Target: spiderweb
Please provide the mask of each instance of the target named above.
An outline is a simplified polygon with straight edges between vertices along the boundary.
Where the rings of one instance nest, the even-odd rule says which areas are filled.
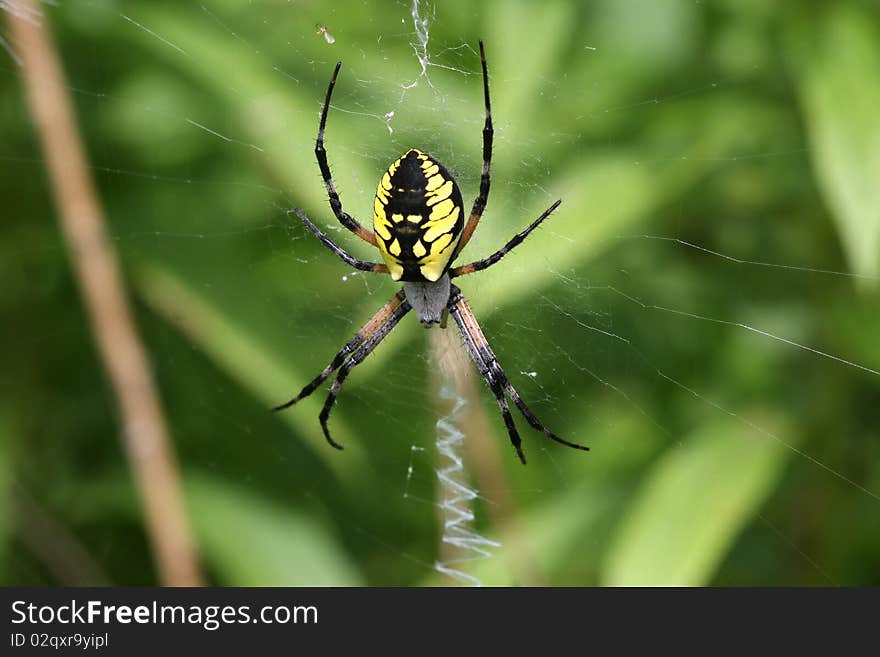
[[[205,479],[259,492],[272,509],[294,507],[295,517],[266,515],[315,537],[309,558],[329,553],[361,573],[344,583],[650,583],[640,545],[650,539],[661,554],[679,549],[674,536],[690,537],[691,558],[660,560],[682,583],[876,583],[880,572],[868,530],[880,517],[880,444],[875,421],[880,362],[866,326],[876,326],[877,270],[851,269],[810,168],[817,148],[788,115],[798,101],[777,103],[767,88],[769,42],[732,10],[687,10],[665,1],[639,18],[635,2],[554,5],[538,16],[522,4],[458,5],[399,3],[380,8],[207,1],[181,7],[138,2],[115,5],[83,0],[43,5],[55,26],[115,243],[129,273],[183,463]],[[347,211],[368,219],[377,179],[390,162],[411,146],[426,149],[455,172],[468,204],[479,186],[482,101],[477,36],[486,38],[496,131],[492,189],[487,212],[467,252],[475,258],[495,250],[560,196],[564,204],[528,242],[491,269],[460,282],[511,380],[542,421],[559,433],[592,446],[588,456],[549,445],[517,417],[530,464],[518,467],[490,394],[465,399],[430,378],[437,366],[420,327],[406,320],[347,381],[330,424],[345,453],[327,449],[316,423],[324,391],[279,417],[264,412],[300,388],[396,289],[387,279],[347,270],[299,225],[289,209],[302,206],[323,230],[360,258],[371,252],[332,220],[312,152],[319,108],[334,62],[344,59],[326,131],[330,165]],[[11,228],[14,262],[63,277],[64,261],[47,202],[21,205],[39,216],[32,241]],[[60,356],[89,342],[77,314],[42,311],[53,323],[26,343]],[[498,480],[481,477],[462,446],[462,422],[483,407],[487,442],[496,445]],[[28,197],[44,197],[40,158],[22,132],[0,145],[3,165],[33,172]],[[84,459],[112,429],[95,416],[75,422],[73,450]],[[16,88],[16,48],[0,33],[5,94]],[[109,534],[92,542],[119,563],[136,548]],[[715,67],[689,67],[708,37],[718,48]],[[47,280],[33,293],[41,309],[63,295]],[[479,561],[442,560],[443,542],[471,552]],[[854,535],[860,553],[848,560],[834,533]],[[9,124],[26,126],[24,110],[7,102]],[[67,374],[54,393],[63,398],[76,384]],[[814,204],[791,205],[798,195],[814,195]],[[690,510],[676,502],[676,495],[692,496]],[[767,189],[764,179],[778,180],[785,190]],[[204,500],[207,516],[224,512]],[[101,389],[98,373],[85,386]]]

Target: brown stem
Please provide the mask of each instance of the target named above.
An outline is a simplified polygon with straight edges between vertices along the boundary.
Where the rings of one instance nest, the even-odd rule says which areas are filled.
[[[184,504],[178,469],[146,354],[134,326],[115,252],[106,232],[104,219],[89,172],[62,71],[46,20],[40,22],[29,18],[40,14],[35,0],[19,0],[22,12],[8,14],[32,118],[41,141],[69,254],[106,372],[114,390],[123,426],[124,444],[145,511],[148,532],[162,583],[173,586],[196,586],[202,581]]]
[[[481,491],[493,503],[486,506],[487,513],[501,539],[516,584],[526,586],[544,586],[546,583],[534,558],[526,532],[522,525],[516,502],[511,493],[510,483],[505,475],[503,460],[505,455],[515,463],[514,468],[521,466],[508,442],[498,443],[498,434],[492,429],[477,387],[478,381],[474,369],[470,367],[470,375],[462,380],[459,393],[470,402],[471,412],[464,418],[461,428],[468,438],[466,442],[466,457],[472,468]]]

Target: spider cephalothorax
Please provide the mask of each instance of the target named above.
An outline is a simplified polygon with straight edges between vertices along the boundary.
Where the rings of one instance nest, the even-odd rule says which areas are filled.
[[[451,314],[463,336],[470,355],[496,399],[512,443],[521,461],[526,463],[520,439],[509,409],[508,398],[514,403],[530,425],[556,442],[581,450],[589,448],[562,439],[543,426],[523,401],[503,371],[459,288],[451,283],[452,278],[486,269],[518,245],[560,205],[559,199],[527,227],[491,256],[462,266],[452,267],[453,262],[468,242],[479,222],[488,199],[493,131],[484,45],[479,41],[486,117],[483,132],[483,164],[479,192],[466,222],[462,197],[456,182],[443,165],[422,150],[410,149],[390,166],[380,180],[374,202],[374,233],[344,211],[331,175],[324,145],[324,134],[328,110],[341,63],[337,64],[330,82],[322,109],[315,152],[334,214],[345,227],[380,251],[384,264],[362,261],[350,255],[321,231],[298,208],[294,212],[325,246],[358,270],[390,274],[393,280],[403,282],[403,289],[393,296],[336,355],[320,374],[296,396],[274,410],[288,408],[309,395],[335,371],[339,370],[319,417],[325,437],[332,446],[342,449],[331,437],[328,426],[330,412],[343,383],[351,369],[361,363],[408,312],[414,308],[420,322],[427,326],[438,324],[445,329],[447,314]]]

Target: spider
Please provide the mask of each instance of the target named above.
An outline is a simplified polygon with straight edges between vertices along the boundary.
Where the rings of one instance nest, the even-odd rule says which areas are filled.
[[[342,348],[324,369],[293,398],[273,409],[277,411],[289,408],[315,391],[335,370],[339,370],[319,417],[325,439],[336,449],[344,448],[331,437],[328,427],[330,413],[342,386],[352,369],[365,359],[412,308],[425,328],[438,324],[445,329],[448,315],[452,316],[462,334],[467,350],[497,401],[511,442],[521,462],[525,464],[526,460],[505,394],[510,398],[531,426],[559,444],[586,451],[590,448],[563,439],[544,427],[522,399],[499,364],[461,290],[450,282],[452,278],[487,269],[516,247],[561,204],[560,198],[527,227],[489,257],[456,267],[452,264],[471,238],[480,220],[488,199],[493,135],[487,65],[482,39],[479,46],[481,60],[485,111],[483,134],[483,161],[479,192],[466,223],[461,192],[454,178],[444,166],[430,155],[417,149],[410,149],[390,166],[379,182],[374,202],[373,232],[366,228],[344,210],[332,178],[324,145],[324,132],[332,95],[342,63],[337,63],[328,87],[321,113],[315,153],[333,213],[343,226],[368,243],[378,248],[384,264],[358,260],[336,244],[299,209],[293,211],[310,231],[329,249],[349,265],[361,271],[390,274],[393,281],[402,281],[403,286]]]

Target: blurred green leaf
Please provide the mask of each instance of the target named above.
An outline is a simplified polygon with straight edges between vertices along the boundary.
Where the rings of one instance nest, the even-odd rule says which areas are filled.
[[[852,270],[865,277],[880,277],[880,29],[870,13],[857,7],[836,4],[829,7],[827,16],[820,20],[801,21],[791,28],[792,51],[797,84],[804,110],[811,147],[812,162],[824,197],[831,210]]]
[[[647,127],[649,143],[637,149],[622,147],[587,152],[558,169],[557,177],[542,183],[564,202],[520,251],[511,253],[499,267],[479,275],[491,281],[492,311],[499,312],[559,280],[559,273],[586,264],[616,243],[615,237],[634,233],[639,225],[648,223],[667,205],[696,185],[727,159],[755,143],[757,135],[765,133],[772,117],[765,105],[734,97],[717,96],[707,101],[700,100],[661,112]],[[530,200],[531,211],[492,208],[493,215],[504,217],[518,217],[518,223],[483,220],[479,226],[480,244],[502,245],[515,231],[528,224],[549,205],[548,200]],[[469,247],[462,261],[476,257],[479,252]],[[671,150],[677,154],[673,162],[664,161]],[[541,266],[534,266],[535,259],[540,259]],[[464,285],[470,284],[470,279],[462,279]],[[525,255],[531,247],[533,256]]]
[[[607,478],[598,481],[586,481],[529,509],[518,520],[521,524],[516,535],[511,537],[492,535],[493,539],[500,540],[502,546],[492,551],[492,556],[474,561],[468,572],[485,585],[498,586],[524,585],[518,578],[516,559],[535,560],[529,565],[538,579],[530,584],[551,582],[561,585],[572,584],[564,579],[573,564],[594,564],[600,559],[603,542],[595,537],[605,535],[597,530],[622,499],[621,486]],[[434,583],[443,580],[434,575],[429,582]]]
[[[734,420],[722,419],[705,424],[698,429],[680,446],[673,449],[651,469],[614,536],[602,572],[602,584],[615,586],[694,586],[707,585],[738,534],[760,508],[781,473],[789,452],[782,443]],[[765,416],[758,424],[775,427],[775,435],[785,435],[777,422],[770,422]]]
[[[203,556],[223,584],[237,586],[352,586],[362,584],[358,570],[340,545],[315,518],[279,504],[229,482],[203,475],[187,477],[188,502]]]
[[[255,322],[249,314],[240,312],[230,303],[218,304],[204,293],[190,286],[172,271],[158,263],[141,265],[137,270],[139,291],[154,310],[198,344],[234,377],[248,387],[266,406],[266,413],[279,402],[279,396],[301,388],[315,374],[296,371],[295,366],[288,360],[273,357],[271,350],[254,331]],[[332,470],[341,475],[354,472],[362,461],[363,451],[355,447],[343,459],[333,450],[329,449],[315,420],[322,402],[317,396],[311,396],[297,405],[299,411],[279,414],[279,418],[291,425],[314,449],[315,454]],[[342,416],[334,420],[336,429],[344,435],[350,431]],[[240,317],[247,317],[252,321],[244,322],[236,321]]]
[[[485,38],[489,53],[490,83],[493,89],[493,114],[495,121],[502,120],[504,140],[516,143],[535,136],[528,133],[536,121],[541,122],[548,98],[544,94],[547,71],[554,69],[574,27],[573,14],[575,8],[572,4],[556,1],[537,3],[526,0],[504,1],[492,3],[490,13],[498,19],[489,21]],[[533,35],[548,35],[549,38],[536,39]]]

